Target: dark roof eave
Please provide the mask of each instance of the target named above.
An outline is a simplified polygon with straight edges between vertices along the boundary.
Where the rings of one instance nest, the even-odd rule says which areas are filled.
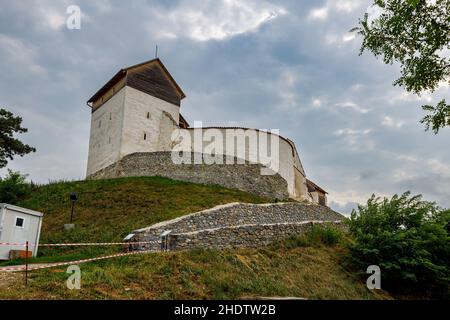
[[[324,189],[320,187],[312,181],[308,179],[307,180],[307,184],[309,184],[315,188],[317,190],[326,194],[328,194],[328,192],[324,190]]]
[[[87,101],[87,103],[91,103],[95,101],[113,86],[121,77],[125,75],[127,71],[125,69],[121,69],[102,87]]]

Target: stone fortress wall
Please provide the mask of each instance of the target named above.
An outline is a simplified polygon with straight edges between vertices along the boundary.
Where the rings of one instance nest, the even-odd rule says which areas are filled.
[[[293,142],[276,134],[256,129],[225,127],[214,127],[200,128],[178,129],[174,127],[172,130],[172,137],[181,136],[180,142],[175,137],[172,143],[173,150],[206,154],[217,153],[222,154],[227,157],[242,159],[251,163],[263,165],[269,170],[262,170],[261,174],[266,174],[269,172],[275,173],[282,177],[287,183],[287,190],[289,197],[298,200],[303,200],[307,199],[307,195],[306,176]],[[196,149],[195,139],[204,141],[200,148]],[[221,143],[215,143],[218,137]]]
[[[125,176],[155,176],[156,175],[178,180],[209,184],[214,184],[232,188],[279,200],[292,198],[296,200],[307,200],[306,177],[293,143],[277,135],[251,129],[233,129],[233,128],[192,128],[192,129],[181,129],[177,125],[174,115],[163,110],[164,106],[155,105],[144,99],[141,104],[139,98],[145,98],[146,96],[154,98],[131,88],[125,87],[93,115],[92,127],[97,130],[91,130],[91,149],[89,153],[88,177],[90,179],[125,177]],[[215,162],[219,157],[222,161],[218,163],[207,164],[204,160],[207,155],[211,159],[211,143],[214,143],[214,140],[206,136],[214,133],[224,138],[220,154],[214,154],[213,158]],[[171,157],[171,150],[183,152],[189,163],[175,164]],[[140,111],[122,113],[115,105],[124,99],[135,102],[127,103],[127,110],[133,108]],[[227,148],[227,130],[233,130],[233,139],[242,152],[234,148]],[[196,150],[195,138],[213,142],[210,143],[202,143],[200,150]],[[142,122],[142,119],[128,120],[130,113],[136,117],[136,113],[146,120]],[[249,137],[257,137],[256,143],[250,143]],[[197,155],[200,155],[201,162],[197,163],[194,161]],[[259,139],[264,139],[265,148],[260,148],[262,144]],[[127,130],[121,130],[116,127],[127,127]],[[262,174],[265,170],[272,174]],[[264,158],[264,165],[259,161]],[[213,152],[217,152],[217,144]],[[277,150],[270,150],[276,146]],[[232,159],[231,164],[227,160]],[[145,141],[142,136],[145,134]],[[241,155],[240,159],[236,155]]]
[[[172,179],[177,180],[214,185],[219,185],[233,189],[237,189],[261,196],[273,199],[284,200],[289,198],[286,181],[279,174],[263,176],[260,172],[262,165],[249,163],[243,164],[228,165],[224,164],[174,164],[171,158],[171,152],[146,152],[130,154],[124,157],[116,163],[105,168],[90,176],[91,179],[103,179],[120,177],[141,176],[160,176]],[[193,153],[189,157],[194,158]]]

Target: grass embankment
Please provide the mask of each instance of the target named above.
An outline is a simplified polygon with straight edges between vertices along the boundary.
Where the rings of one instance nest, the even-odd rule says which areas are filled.
[[[218,186],[210,186],[172,180],[159,177],[135,177],[117,179],[64,182],[54,183],[38,187],[30,197],[21,201],[18,205],[45,213],[44,214],[40,243],[105,242],[119,242],[134,229],[140,228],[218,205],[233,202],[263,203],[274,201],[237,190],[228,189]],[[106,247],[40,248],[38,257],[31,262],[42,262],[69,261],[74,259],[89,258],[104,253],[118,252],[122,247]],[[70,192],[76,192],[79,199],[75,206],[74,219],[75,229],[68,232],[64,230],[64,224],[69,223],[71,206],[69,196]],[[21,259],[10,262],[1,262],[0,265],[22,264]]]
[[[371,292],[365,287],[365,283],[341,267],[342,256],[346,251],[339,245],[332,246],[319,243],[305,242],[302,238],[285,240],[265,247],[255,249],[197,250],[186,252],[159,253],[119,258],[81,265],[82,276],[80,290],[69,290],[66,286],[68,275],[65,268],[55,268],[46,270],[32,271],[28,286],[24,285],[23,276],[17,277],[15,281],[10,283],[8,290],[0,290],[0,299],[229,299],[282,296],[299,297],[310,299],[391,299],[386,293]]]
[[[336,242],[337,236],[328,232],[321,241],[315,240],[313,234],[284,240],[269,246],[254,249],[198,250],[182,252],[158,253],[124,257],[82,264],[81,290],[69,290],[66,286],[68,275],[65,267],[31,271],[28,286],[24,285],[22,273],[16,273],[0,284],[0,299],[229,299],[260,296],[293,296],[311,299],[368,299],[391,298],[367,290],[364,283],[342,267],[342,255],[346,252],[342,245]],[[40,243],[106,241],[119,241],[132,230],[138,228],[217,205],[237,201],[259,203],[271,201],[242,192],[218,187],[181,182],[160,178],[124,178],[110,180],[57,183],[39,187],[30,198],[23,200],[19,205],[41,211],[45,213]],[[117,248],[49,248],[40,250],[40,256],[34,261],[66,261],[79,258],[88,258],[121,250]],[[75,230],[68,232],[64,231],[63,224],[68,222],[70,211],[68,196],[73,190],[80,196],[75,211]]]

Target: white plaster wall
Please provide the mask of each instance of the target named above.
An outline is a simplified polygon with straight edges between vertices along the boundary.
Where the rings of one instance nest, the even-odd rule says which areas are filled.
[[[310,195],[311,193],[312,201],[313,203],[317,204],[319,203],[319,199],[318,195],[319,196],[317,192],[311,192]]]
[[[145,152],[166,151],[167,149],[161,150],[160,139],[160,134],[166,134],[169,138],[172,131],[166,124],[167,114],[171,116],[174,122],[174,126],[179,122],[179,107],[130,87],[126,86],[123,128],[122,142],[120,150],[120,157],[137,152]],[[147,113],[150,113],[150,118],[147,118]],[[144,132],[146,135],[146,140],[144,140]],[[160,131],[167,131],[166,133]]]
[[[298,200],[307,199],[306,179],[304,171],[296,151],[292,148],[291,144],[277,135],[266,133],[252,129],[235,130],[236,140],[246,141],[244,145],[245,149],[245,159],[251,162],[260,162],[251,160],[260,159],[271,154],[270,148],[272,139],[276,139],[278,143],[279,157],[271,157],[272,161],[269,167],[287,181],[288,187],[288,191],[291,197]],[[221,153],[231,157],[237,155],[235,150],[226,148],[226,144],[227,128],[201,129],[175,129],[176,133],[172,134],[174,138],[178,136],[180,138],[174,140],[178,142],[176,150],[183,151],[196,152],[210,154],[214,149],[213,153],[217,154]],[[254,144],[256,148],[252,147],[248,140],[243,139],[252,134],[260,135],[265,134],[269,151],[267,153],[259,149],[259,143]],[[222,149],[212,147],[214,144],[212,137],[223,137],[223,144]],[[194,141],[198,139],[197,137],[203,137],[204,144],[198,150],[194,145]]]
[[[93,173],[112,164],[120,159],[120,155],[119,152],[121,143],[123,116],[125,96],[125,88],[123,88],[113,96],[91,115],[91,121],[90,138],[88,159],[87,174],[88,176]]]

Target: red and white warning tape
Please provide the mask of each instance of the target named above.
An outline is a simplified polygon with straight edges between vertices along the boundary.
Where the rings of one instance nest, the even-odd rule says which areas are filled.
[[[151,244],[160,243],[160,241],[149,241],[147,242],[122,242],[102,243],[71,243],[51,244],[41,244],[37,245],[40,247],[67,246],[98,246],[119,245],[132,245]]]
[[[145,242],[123,242],[101,243],[68,243],[46,244],[38,244],[37,246],[41,247],[45,247],[66,246],[98,246],[119,245],[133,245],[150,244],[161,243],[158,241],[149,241]],[[0,246],[26,246],[26,243],[0,243]],[[29,247],[36,246],[36,244],[33,244],[29,243],[28,245]]]
[[[26,244],[22,243],[0,243],[0,246],[26,246]],[[30,244],[29,245],[30,247]]]
[[[34,270],[43,269],[62,266],[78,264],[94,261],[102,260],[111,258],[118,257],[133,255],[157,252],[153,250],[146,250],[144,251],[136,251],[125,253],[116,254],[87,259],[56,263],[52,263],[44,265],[40,265],[32,266],[34,265],[29,265],[27,270],[29,271]],[[25,271],[27,267],[23,266],[17,267],[10,267],[0,268],[0,272],[5,271]]]
[[[24,271],[25,269],[25,267],[21,266],[19,267],[2,267],[0,268],[0,272],[7,271]]]

